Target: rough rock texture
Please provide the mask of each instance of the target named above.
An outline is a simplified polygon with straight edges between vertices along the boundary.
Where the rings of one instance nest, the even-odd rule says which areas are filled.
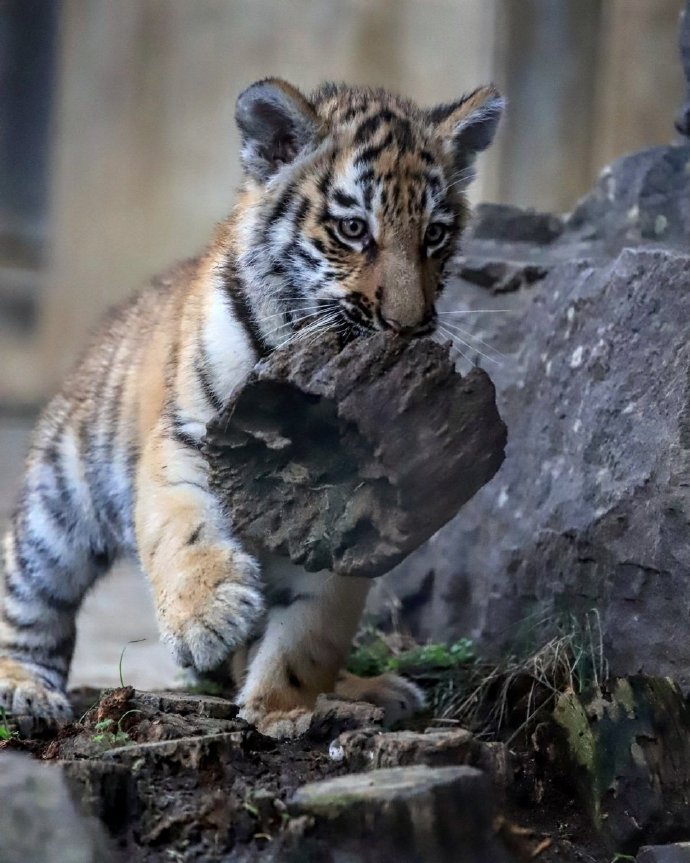
[[[489,651],[513,643],[524,619],[557,621],[597,609],[614,673],[671,674],[685,685],[690,684],[690,641],[687,637],[690,584],[690,146],[653,148],[621,159],[603,173],[597,186],[563,222],[563,231],[544,231],[544,221],[533,214],[510,211],[483,206],[448,286],[445,309],[513,309],[513,314],[478,314],[462,319],[478,336],[505,354],[503,364],[492,369],[500,411],[510,430],[506,461],[495,482],[482,489],[460,514],[375,589],[373,609],[384,611],[392,591],[401,597],[399,613],[418,635],[438,638],[475,635]],[[506,264],[512,274],[506,294]],[[538,267],[541,278],[527,278]],[[520,243],[502,239],[520,235]]]
[[[457,374],[446,349],[428,339],[410,342],[381,334],[339,347],[335,338],[277,351],[259,366],[248,383],[208,428],[205,452],[210,464],[210,484],[227,502],[236,532],[267,550],[284,554],[311,571],[328,570],[373,577],[387,571],[441,527],[495,474],[503,459],[505,428],[496,410],[493,385],[484,371],[474,370],[464,378]]]
[[[641,848],[636,858],[635,863],[690,863],[690,843],[675,843],[670,845],[656,846],[646,846]]]
[[[318,853],[318,840],[324,838],[333,862],[395,860],[404,863],[431,860],[437,863],[507,863],[511,859],[494,836],[492,825],[492,805],[486,776],[472,767],[413,767],[400,767],[344,776],[302,786],[288,803],[293,814],[313,817],[316,823],[308,835],[313,854]],[[325,859],[313,855],[311,859]]]
[[[59,768],[35,762],[27,756],[2,751],[0,755],[0,775],[2,779],[2,804],[0,808],[0,860],[4,863],[28,863],[32,861],[50,861],[54,863],[106,863],[114,859],[98,823],[81,815],[73,802]]]

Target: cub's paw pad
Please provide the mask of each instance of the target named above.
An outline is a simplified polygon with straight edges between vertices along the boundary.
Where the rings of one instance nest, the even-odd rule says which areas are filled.
[[[209,592],[208,596],[194,604],[190,603],[190,609],[180,607],[185,598],[171,610],[161,610],[161,619],[164,641],[170,646],[179,665],[192,667],[199,671],[215,669],[239,645],[245,643],[264,611],[264,602],[256,564],[250,556],[236,552],[233,556],[233,567],[236,574],[238,570],[247,578],[222,580]]]
[[[359,678],[349,677],[336,687],[336,692],[344,697],[369,702],[381,708],[384,712],[384,725],[389,726],[397,722],[411,717],[425,706],[424,694],[420,688],[410,681],[397,675],[388,673],[376,677],[368,678]]]
[[[0,707],[10,719],[16,720],[24,728],[28,727],[26,720],[34,720],[39,724],[63,724],[72,719],[71,706],[64,692],[52,684],[41,679],[19,663],[6,658],[0,658]]]
[[[278,739],[291,739],[302,736],[309,730],[314,712],[305,708],[296,708],[288,711],[272,711],[255,722],[257,730],[266,736]]]

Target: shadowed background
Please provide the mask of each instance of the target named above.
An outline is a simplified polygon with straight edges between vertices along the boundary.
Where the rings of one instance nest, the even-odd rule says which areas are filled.
[[[238,177],[234,100],[239,91],[257,78],[277,74],[308,90],[324,79],[342,79],[394,88],[425,104],[452,99],[483,82],[494,80],[509,99],[508,117],[491,152],[482,160],[472,198],[559,211],[569,211],[608,161],[624,152],[673,139],[672,116],[684,93],[676,49],[679,0],[283,0],[0,0],[0,477],[0,523],[8,517],[35,409],[52,393],[102,311],[170,262],[199,251],[215,222],[229,211]],[[116,683],[118,654],[127,639],[148,638],[132,648],[128,681],[145,686],[174,679],[173,665],[157,643],[150,606],[136,571],[124,567],[89,598],[82,621],[74,681],[101,684]]]

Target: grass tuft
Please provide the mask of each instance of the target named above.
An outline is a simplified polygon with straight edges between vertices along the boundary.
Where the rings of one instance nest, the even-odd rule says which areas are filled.
[[[608,678],[608,667],[604,655],[602,630],[598,611],[592,610],[581,621],[570,615],[559,618],[548,617],[524,622],[516,636],[514,649],[498,661],[489,661],[478,658],[472,641],[464,638],[450,644],[418,644],[398,631],[391,634],[369,627],[359,634],[347,665],[349,671],[363,677],[375,676],[387,672],[398,672],[412,679],[425,691],[433,724],[466,727],[480,737],[512,741],[519,736],[528,733],[545,710],[552,710],[559,695],[567,691],[578,692],[599,685]]]

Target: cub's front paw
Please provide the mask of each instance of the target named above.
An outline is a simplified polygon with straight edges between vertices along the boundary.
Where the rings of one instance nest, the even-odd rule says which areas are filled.
[[[252,557],[233,548],[215,547],[197,551],[192,561],[181,561],[186,565],[178,577],[172,576],[170,589],[163,596],[158,609],[163,639],[171,648],[179,664],[203,671],[215,668],[239,645],[245,642],[263,613],[264,605],[258,565]]]
[[[9,717],[15,717],[19,719],[30,718],[52,724],[62,724],[72,719],[72,710],[66,695],[61,689],[38,676],[18,661],[5,657],[0,657],[0,706]]]
[[[258,731],[266,736],[278,739],[293,739],[306,733],[310,726],[314,712],[306,708],[296,708],[289,710],[277,710],[262,714],[246,708],[240,711],[239,716],[254,724]]]
[[[401,720],[409,718],[424,707],[425,701],[423,693],[414,683],[400,676],[388,673],[376,677],[364,678],[344,672],[335,687],[336,694],[346,699],[369,702],[383,709],[385,725],[389,726]]]

